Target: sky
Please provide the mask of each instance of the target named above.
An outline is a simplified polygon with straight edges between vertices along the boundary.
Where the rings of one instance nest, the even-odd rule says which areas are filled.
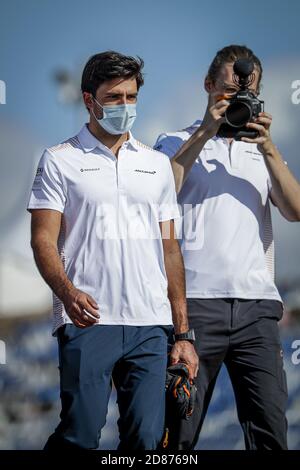
[[[152,146],[161,132],[176,130],[187,126],[204,114],[207,98],[202,86],[207,69],[217,50],[230,43],[245,44],[253,49],[262,61],[264,70],[262,98],[265,102],[265,109],[273,114],[272,136],[292,171],[300,180],[300,154],[299,149],[300,105],[292,104],[292,82],[300,79],[300,39],[299,30],[300,2],[296,0],[285,2],[274,0],[257,1],[215,0],[211,2],[199,0],[138,0],[116,1],[90,0],[83,1],[1,0],[0,9],[0,79],[6,84],[6,104],[0,104],[0,157],[1,161],[0,188],[1,205],[0,214],[0,252],[14,252],[30,257],[29,236],[29,215],[25,209],[36,164],[44,148],[55,144],[75,134],[87,120],[87,113],[82,105],[68,105],[60,103],[58,89],[54,78],[56,70],[63,69],[70,71],[79,87],[81,71],[89,57],[95,53],[111,49],[127,54],[141,56],[145,62],[145,84],[140,91],[137,120],[133,130],[136,137]],[[300,224],[286,222],[274,210],[274,224],[278,281],[300,279],[299,245],[300,237]]]

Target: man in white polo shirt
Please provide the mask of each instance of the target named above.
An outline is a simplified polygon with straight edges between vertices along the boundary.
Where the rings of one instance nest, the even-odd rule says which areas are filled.
[[[179,449],[192,449],[196,444],[221,365],[225,363],[231,379],[235,394],[239,419],[243,430],[247,449],[287,449],[286,433],[287,429],[285,414],[287,391],[277,322],[283,314],[281,298],[274,283],[273,256],[273,239],[269,201],[275,204],[286,219],[293,221],[300,221],[300,186],[289,170],[270,138],[269,129],[271,122],[271,115],[262,112],[255,121],[247,125],[259,133],[256,138],[244,138],[240,141],[215,136],[225,120],[224,114],[230,102],[225,98],[236,93],[239,88],[233,76],[233,63],[242,58],[254,63],[254,81],[249,86],[254,95],[258,96],[262,70],[261,62],[248,47],[233,45],[224,48],[218,52],[211,65],[205,80],[205,88],[209,96],[209,102],[204,119],[181,131],[161,135],[154,147],[167,154],[171,159],[179,200],[183,210],[181,242],[186,274],[189,325],[195,329],[196,347],[200,361],[200,373],[196,380],[198,392],[196,408],[190,420],[180,423],[175,446]]]
[[[46,149],[40,160],[27,209],[32,213],[32,238],[31,243],[38,268],[53,292],[54,306],[53,334],[58,336],[61,397],[62,405],[61,422],[48,440],[45,449],[97,448],[102,428],[105,424],[112,377],[117,390],[119,412],[120,450],[155,449],[162,436],[164,421],[164,395],[167,358],[167,339],[174,326],[176,341],[171,353],[172,363],[184,361],[189,365],[190,379],[196,376],[198,359],[193,346],[193,332],[188,329],[186,309],[184,272],[180,248],[175,236],[173,219],[178,216],[174,179],[169,159],[164,155],[138,142],[129,131],[135,119],[138,90],[143,83],[143,61],[111,51],[92,56],[84,68],[82,79],[82,92],[85,105],[90,114],[90,122],[74,137],[57,146]]]

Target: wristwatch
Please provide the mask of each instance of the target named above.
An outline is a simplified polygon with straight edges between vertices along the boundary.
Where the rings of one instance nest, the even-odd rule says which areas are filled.
[[[195,340],[195,336],[194,329],[189,329],[187,332],[183,333],[174,334],[174,341],[188,341],[194,344]]]

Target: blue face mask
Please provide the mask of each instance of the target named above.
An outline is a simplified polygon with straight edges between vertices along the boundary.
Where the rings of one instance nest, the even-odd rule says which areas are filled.
[[[96,103],[102,108],[103,112],[103,117],[98,119],[95,115],[93,109],[92,112],[99,125],[110,134],[115,135],[119,135],[128,132],[131,128],[136,118],[136,104],[127,104],[108,106],[103,106],[94,98],[93,98]]]

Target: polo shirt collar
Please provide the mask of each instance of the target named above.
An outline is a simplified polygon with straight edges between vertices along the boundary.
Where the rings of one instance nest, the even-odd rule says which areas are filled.
[[[82,147],[85,153],[93,151],[97,146],[100,150],[105,151],[110,150],[90,132],[87,124],[85,124],[80,131],[77,136]],[[127,142],[127,145],[131,146],[134,150],[138,151],[138,145],[136,140],[133,136],[131,132],[129,130],[129,139],[125,142]]]

